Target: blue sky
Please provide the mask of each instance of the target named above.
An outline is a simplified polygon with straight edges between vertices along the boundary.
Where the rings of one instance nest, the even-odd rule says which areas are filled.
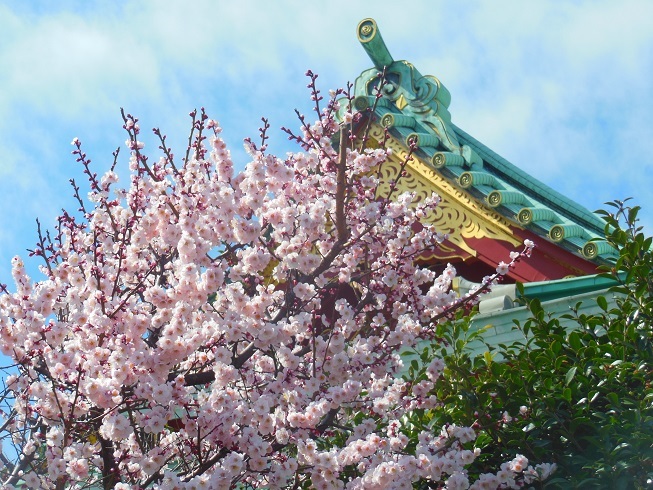
[[[642,218],[648,229],[653,230],[653,89],[653,3],[645,0],[603,1],[462,2],[429,0],[396,1],[210,1],[176,2],[159,0],[132,2],[94,1],[20,2],[0,0],[0,282],[10,283],[10,258],[36,243],[35,218],[51,229],[61,208],[74,208],[68,178],[84,179],[71,154],[70,140],[78,136],[100,174],[112,163],[111,151],[122,144],[123,162],[127,159],[119,107],[139,117],[143,129],[159,126],[181,154],[188,131],[188,112],[201,105],[224,126],[224,134],[240,166],[246,163],[241,141],[245,136],[256,136],[261,116],[268,117],[274,129],[272,147],[281,154],[297,149],[276,129],[282,125],[297,127],[292,110],[310,111],[304,72],[309,68],[318,73],[323,91],[343,85],[372,64],[356,40],[355,25],[365,17],[374,17],[394,58],[410,60],[422,73],[436,75],[452,94],[451,114],[454,123],[522,169],[592,210],[609,200],[631,196],[644,208]],[[159,156],[153,139],[149,155]]]

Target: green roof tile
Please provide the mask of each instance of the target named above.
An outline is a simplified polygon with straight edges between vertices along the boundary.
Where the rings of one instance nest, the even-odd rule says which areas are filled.
[[[460,140],[473,147],[490,167],[505,181],[516,187],[523,188],[524,193],[532,192],[541,202],[556,211],[576,222],[580,221],[586,227],[603,237],[605,223],[595,214],[536,179],[509,162],[459,128],[454,126],[456,132]]]

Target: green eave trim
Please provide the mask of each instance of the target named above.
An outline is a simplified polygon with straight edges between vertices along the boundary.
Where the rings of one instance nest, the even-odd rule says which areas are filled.
[[[600,217],[527,174],[457,127],[452,125],[457,136],[467,149],[473,152],[482,163],[481,165],[472,164],[459,154],[447,151],[443,147],[438,148],[439,139],[432,129],[412,116],[381,98],[372,117],[384,127],[402,144],[408,147],[410,140],[416,138],[421,144],[415,155],[429,163],[446,178],[458,185],[471,195],[485,202],[509,220],[529,229],[538,235],[587,260],[608,263],[614,255],[614,249],[602,241],[605,224]],[[368,109],[375,102],[371,96],[357,96],[354,103]],[[527,222],[520,218],[523,212],[531,213],[536,217]]]
[[[527,299],[537,298],[541,301],[548,301],[577,295],[605,289],[617,285],[617,279],[600,275],[586,276],[539,282],[535,282],[523,284],[523,295],[518,295]]]
[[[497,173],[500,178],[518,189],[526,189],[532,193],[533,197],[573,222],[580,224],[600,236],[604,234],[605,223],[595,214],[524,172],[459,128],[452,124],[453,129],[461,142],[470,146],[482,157],[487,166],[491,167],[493,171]]]

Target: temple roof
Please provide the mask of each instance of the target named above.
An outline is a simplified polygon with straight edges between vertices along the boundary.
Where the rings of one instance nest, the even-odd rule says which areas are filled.
[[[394,61],[383,41],[375,21],[366,18],[358,25],[358,38],[375,66],[365,71],[357,78],[354,88],[354,111],[361,112],[383,128],[406,148],[415,147],[414,156],[440,176],[481,203],[489,210],[496,212],[516,228],[526,230],[553,244],[587,260],[602,263],[608,262],[615,252],[603,239],[605,223],[600,217],[521,170],[453,124],[448,109],[451,99],[449,92],[436,77],[423,75],[407,61]]]

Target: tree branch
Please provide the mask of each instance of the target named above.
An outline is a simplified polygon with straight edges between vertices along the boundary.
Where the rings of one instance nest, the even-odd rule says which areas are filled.
[[[345,127],[341,127],[340,131],[339,154],[338,156],[335,204],[336,204],[336,228],[338,241],[345,242],[349,237],[349,230],[347,227],[345,212],[346,190],[347,181],[346,176],[347,140],[349,133]]]

